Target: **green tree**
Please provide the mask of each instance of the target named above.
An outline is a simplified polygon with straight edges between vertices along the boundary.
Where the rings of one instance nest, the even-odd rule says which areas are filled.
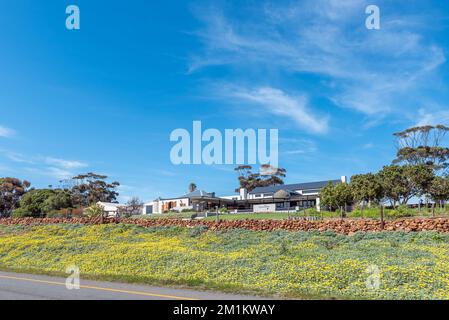
[[[280,185],[284,184],[283,178],[287,177],[286,176],[286,170],[282,168],[278,168],[265,164],[260,166],[260,172],[254,173],[252,171],[252,166],[248,165],[243,165],[234,169],[239,172],[238,180],[239,180],[240,187],[236,189],[237,193],[241,187],[251,191],[258,187],[262,187]]]
[[[383,197],[383,190],[382,185],[379,179],[379,176],[371,173],[366,174],[361,174],[352,176],[350,182],[350,187],[352,195],[354,201],[360,204],[362,203],[361,208],[361,214],[363,218],[363,211],[364,207],[363,202],[367,202],[369,207],[373,202],[377,203],[381,201]]]
[[[436,171],[447,168],[449,164],[449,148],[441,146],[443,139],[449,130],[449,127],[442,125],[432,126],[428,125],[426,126],[421,126],[413,127],[401,132],[395,133],[394,135],[397,139],[397,156],[393,163],[396,164],[423,165],[427,165],[431,167]]]
[[[348,184],[344,183],[339,183],[334,187],[335,199],[336,204],[340,209],[342,219],[346,214],[347,212],[347,206],[353,203],[353,198],[350,186]]]
[[[435,203],[439,203],[441,208],[446,201],[449,200],[449,177],[444,177],[436,176],[430,185],[429,190],[429,194],[432,199]],[[433,216],[435,213],[435,204],[433,204]]]
[[[382,170],[379,172],[379,176],[384,192],[385,196],[390,202],[393,207],[406,203],[413,197],[412,189],[409,181],[405,173],[404,166],[392,165],[384,166]]]
[[[111,183],[106,181],[107,177],[108,176],[91,173],[79,175],[73,178],[75,182],[71,190],[73,200],[75,205],[82,206],[88,206],[96,203],[100,201],[105,202],[116,202],[116,199],[119,194],[116,190],[120,183],[115,181]]]
[[[189,184],[188,191],[191,193],[197,190],[197,186],[196,184],[192,182],[192,183]]]
[[[410,184],[413,196],[421,197],[428,194],[430,186],[435,177],[434,171],[432,167],[424,164],[419,164],[417,165],[411,165],[405,166],[404,172]]]
[[[0,217],[5,216],[10,216],[13,210],[18,208],[21,197],[29,190],[30,184],[28,181],[15,178],[7,177],[3,178],[0,178]]]
[[[434,176],[432,167],[424,164],[420,164],[416,165],[407,165],[401,166],[395,165],[385,166],[379,173],[379,177],[386,197],[390,202],[392,206],[396,207],[399,205],[406,205],[412,198],[426,194],[428,191],[429,186]]]
[[[334,210],[337,206],[337,203],[335,189],[335,185],[331,182],[329,182],[327,186],[321,189],[319,197],[320,197],[320,204],[326,207],[330,210]]]
[[[33,189],[28,192],[21,198],[20,203],[20,212],[26,213],[30,216],[39,216],[45,213],[46,209],[44,205],[47,199],[54,195],[55,191],[51,189]]]
[[[60,190],[54,190],[54,193],[47,198],[44,202],[42,208],[44,213],[48,213],[52,211],[57,210],[72,208],[73,207],[73,203],[71,195],[68,191]]]
[[[72,207],[72,202],[70,193],[66,191],[58,189],[33,189],[28,192],[21,198],[20,203],[20,207],[17,212],[15,211],[16,214],[32,216],[41,216],[50,212],[53,211]]]

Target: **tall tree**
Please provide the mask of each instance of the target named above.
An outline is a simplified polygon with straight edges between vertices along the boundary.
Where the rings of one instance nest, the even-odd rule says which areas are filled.
[[[22,215],[38,216],[46,214],[52,211],[67,208],[71,208],[72,204],[71,195],[66,191],[58,189],[32,189],[23,196],[20,201],[20,208],[14,211],[15,214],[17,210],[24,214]]]
[[[190,182],[188,189],[190,193],[195,191],[197,190],[197,186],[196,184],[192,182],[191,184]]]
[[[416,165],[421,164],[428,165],[437,171],[448,168],[449,162],[449,148],[445,147],[441,145],[445,136],[449,131],[449,127],[443,125],[429,126],[423,126],[413,127],[401,132],[395,133],[394,135],[397,140],[397,158],[392,162],[395,164],[405,164]]]
[[[22,196],[29,190],[30,184],[28,181],[24,180],[23,181],[16,178],[7,177],[3,178],[0,178],[0,216],[10,216],[12,211],[19,207],[19,202]]]
[[[341,216],[343,218],[347,211],[347,206],[353,203],[353,197],[349,185],[345,183],[340,183],[336,185],[334,189],[336,205],[340,208]]]
[[[448,200],[449,200],[449,177],[442,177],[439,176],[435,177],[430,185],[429,190],[429,194],[432,199],[433,200],[441,206]],[[433,215],[435,212],[435,204],[433,204]]]
[[[380,202],[383,197],[383,189],[378,176],[369,172],[368,174],[361,174],[352,176],[350,182],[350,187],[353,198],[358,203],[366,202],[370,206],[372,202]],[[364,207],[363,203],[361,207],[362,216],[363,218],[363,211]]]
[[[353,196],[350,188],[348,184],[344,183],[333,184],[331,181],[329,184],[321,190],[320,195],[320,203],[325,206],[326,206],[331,210],[338,208],[340,209],[341,217],[343,218],[347,205],[350,205],[353,201]]]
[[[393,165],[385,166],[379,173],[380,180],[382,184],[383,189],[385,193],[385,197],[390,201],[391,205],[395,207],[399,204],[408,202],[413,196],[409,182],[405,175],[403,166]]]
[[[379,173],[379,177],[386,197],[390,202],[392,206],[403,205],[408,203],[413,197],[420,196],[427,193],[430,184],[434,176],[432,167],[425,164],[420,164],[418,165],[409,165],[401,166],[395,165],[385,166]]]
[[[325,187],[321,189],[319,197],[320,197],[320,204],[326,207],[330,210],[334,210],[337,206],[337,203],[335,189],[335,185],[331,182],[329,182]]]
[[[238,181],[239,180],[240,187],[236,189],[237,193],[239,189],[244,188],[251,191],[258,187],[262,187],[280,185],[284,184],[283,178],[285,178],[286,174],[286,170],[282,168],[278,168],[268,165],[261,165],[260,172],[256,173],[252,172],[252,166],[246,165],[242,165],[234,169],[239,173]]]
[[[71,190],[73,199],[76,204],[82,206],[88,206],[97,203],[98,201],[109,202],[116,202],[116,199],[119,194],[116,190],[120,183],[115,181],[111,183],[106,181],[107,177],[108,176],[91,173],[78,175],[72,179],[76,181],[76,183]]]

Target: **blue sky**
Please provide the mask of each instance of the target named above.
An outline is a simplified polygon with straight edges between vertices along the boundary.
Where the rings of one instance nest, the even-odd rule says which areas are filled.
[[[379,169],[394,158],[395,148],[392,133],[416,124],[449,123],[448,91],[449,3],[441,1],[365,1],[361,0],[247,1],[117,1],[57,0],[35,1],[16,0],[0,2],[0,176],[12,176],[27,179],[36,187],[46,187],[74,174],[91,171],[103,173],[121,182],[122,201],[135,194],[145,201],[160,196],[175,196],[185,192],[190,181],[194,181],[201,189],[229,195],[237,185],[236,175],[230,166],[175,166],[171,164],[169,134],[176,128],[191,129],[193,120],[201,120],[204,128],[278,128],[280,137],[279,165],[287,169],[286,183],[331,179]],[[81,12],[81,31],[68,31],[65,27],[65,7],[71,4],[79,5]],[[381,11],[381,30],[365,29],[365,9],[368,4],[377,4]]]

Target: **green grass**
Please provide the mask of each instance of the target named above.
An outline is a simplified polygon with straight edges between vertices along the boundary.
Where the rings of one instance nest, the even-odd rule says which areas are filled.
[[[196,212],[179,213],[175,213],[171,212],[173,213],[156,214],[148,215],[144,215],[134,216],[131,218],[140,219],[190,219],[195,213]]]
[[[284,220],[289,218],[294,218],[305,217],[304,213],[290,212],[291,213],[281,212],[276,212],[274,213],[253,213],[231,214],[220,214],[218,219],[225,220],[238,220],[247,219],[262,220],[260,219],[269,220]],[[213,221],[217,219],[217,216],[209,217],[204,219],[206,220]],[[307,213],[306,216],[310,216]]]
[[[224,213],[219,215],[219,219],[224,220],[243,220],[247,219],[264,220],[283,220],[291,218],[314,217],[318,219],[324,218],[325,219],[340,218],[340,211],[330,212],[325,210],[318,212],[314,209],[307,209],[306,212],[302,211],[298,212],[290,212],[250,213],[228,214]],[[432,213],[431,209],[424,209],[420,210],[401,207],[401,208],[395,210],[391,209],[385,209],[384,213],[384,217],[386,220],[390,220],[407,217],[432,217]],[[359,218],[380,219],[380,207],[373,207],[371,208],[365,208],[363,211],[359,209],[347,213],[346,218]],[[188,213],[177,213],[155,214],[147,216],[139,216],[133,217],[139,219],[190,219],[195,212],[190,212]],[[447,207],[441,211],[439,208],[435,210],[435,215],[438,217],[449,217],[449,207]],[[215,221],[217,216],[212,216],[204,219],[207,221]]]
[[[220,220],[227,220],[252,219],[267,219],[282,220],[291,218],[314,217],[319,219],[323,218],[325,219],[340,218],[340,211],[333,212],[325,211],[318,212],[313,209],[309,209],[304,213],[303,211],[299,212],[292,212],[288,213],[284,212],[264,213],[226,214],[220,214]],[[401,208],[396,210],[390,209],[384,209],[384,217],[386,220],[390,220],[407,217],[432,217],[432,213],[431,210],[422,209],[420,212],[418,209],[407,209]],[[373,208],[366,208],[363,210],[357,209],[346,214],[346,218],[359,218],[380,219],[380,208],[375,207]],[[435,210],[435,217],[449,217],[448,211]],[[210,217],[205,220],[216,220],[216,217]]]
[[[146,228],[133,225],[113,224],[107,225],[55,225],[26,227],[0,226],[0,269],[34,273],[64,275],[66,268],[71,265],[76,265],[81,269],[81,278],[189,287],[240,293],[250,293],[272,296],[308,298],[407,299],[449,299],[449,234],[440,234],[432,232],[410,233],[394,232],[372,233],[357,233],[353,236],[338,235],[332,232],[289,232],[285,231],[257,232],[244,230],[210,231],[203,227],[187,228]],[[380,273],[379,289],[368,289],[366,283],[372,274],[367,267],[378,266]]]

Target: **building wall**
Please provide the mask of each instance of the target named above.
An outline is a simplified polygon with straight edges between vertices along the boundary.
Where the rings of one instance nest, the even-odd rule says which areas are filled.
[[[183,198],[181,199],[170,199],[156,200],[145,204],[143,210],[143,214],[148,214],[147,211],[147,207],[152,206],[152,214],[160,214],[165,212],[163,211],[181,211],[184,209],[192,209],[189,198]]]

